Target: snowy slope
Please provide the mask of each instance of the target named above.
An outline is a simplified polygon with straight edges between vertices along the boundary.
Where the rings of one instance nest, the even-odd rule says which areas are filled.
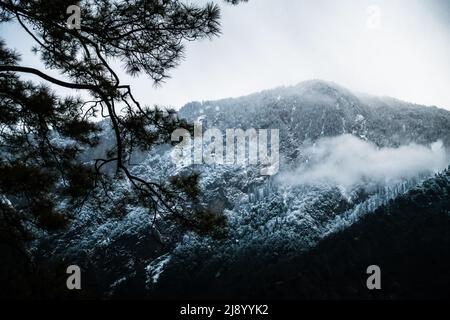
[[[180,110],[181,116],[193,121],[202,118],[204,129],[215,127],[224,131],[233,128],[279,129],[281,166],[278,176],[268,177],[261,176],[257,167],[200,165],[195,168],[201,173],[201,184],[206,204],[225,211],[230,226],[228,238],[220,242],[188,233],[173,247],[170,228],[161,221],[159,230],[152,229],[149,215],[142,208],[127,206],[128,216],[111,219],[109,212],[115,208],[105,206],[98,214],[93,206],[87,205],[79,214],[80,218],[64,238],[48,239],[45,246],[56,256],[62,255],[96,273],[95,282],[99,295],[120,295],[155,294],[158,289],[158,281],[165,271],[182,269],[189,275],[204,272],[220,277],[223,272],[233,270],[239,273],[239,259],[250,255],[260,264],[267,263],[296,252],[306,251],[317,244],[324,236],[347,227],[363,216],[408,190],[433,174],[436,168],[422,169],[411,175],[384,182],[363,181],[344,187],[333,183],[291,184],[279,179],[283,174],[293,172],[312,158],[305,151],[325,137],[334,137],[349,134],[378,148],[396,148],[416,143],[428,150],[431,144],[439,140],[443,142],[442,149],[450,150],[450,112],[433,107],[420,106],[388,98],[382,98],[353,93],[335,84],[321,81],[308,81],[295,86],[274,89],[239,98],[189,103]],[[149,179],[163,178],[177,170],[170,156],[170,148],[162,147],[151,153],[137,156],[133,172]],[[115,193],[125,192],[130,188],[126,182],[117,184]],[[156,239],[162,240],[168,245],[161,245]]]

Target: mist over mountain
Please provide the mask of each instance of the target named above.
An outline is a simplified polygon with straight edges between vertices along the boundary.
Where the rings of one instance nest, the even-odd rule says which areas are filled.
[[[242,282],[242,297],[253,295],[248,276],[269,266],[277,266],[278,261],[303,255],[317,247],[327,238],[350,227],[366,216],[401,196],[448,167],[450,144],[450,112],[436,107],[426,107],[389,98],[354,93],[333,83],[315,80],[288,87],[282,87],[238,98],[189,103],[179,110],[179,116],[192,121],[202,121],[203,129],[217,128],[223,132],[227,129],[280,129],[280,172],[274,176],[261,176],[258,165],[245,166],[204,164],[180,168],[171,159],[171,146],[164,145],[148,153],[136,153],[131,171],[144,177],[163,178],[184,170],[197,170],[200,174],[204,205],[217,212],[224,212],[228,222],[228,234],[224,240],[215,240],[192,233],[175,234],[161,216],[154,225],[144,208],[127,205],[124,209],[127,215],[111,220],[110,213],[118,208],[108,206],[103,207],[104,215],[93,215],[93,205],[87,203],[65,237],[55,242],[56,238],[48,237],[39,244],[41,255],[52,255],[77,262],[96,276],[86,280],[96,296],[155,296],[176,289],[179,293],[191,292],[189,288],[200,287],[214,296],[218,287],[227,284],[234,288],[236,282]],[[85,153],[87,162],[104,152],[111,143],[106,130],[102,138],[102,145]],[[117,183],[111,197],[120,198],[120,194],[129,191],[130,186],[125,183]]]
[[[348,189],[361,185],[369,186],[375,184],[393,183],[412,178],[422,173],[430,172],[438,172],[446,168],[450,160],[441,140],[435,142],[427,146],[415,144],[404,145],[397,148],[385,147],[377,147],[374,143],[361,139],[349,134],[344,134],[335,137],[321,138],[314,144],[303,151],[307,160],[294,170],[285,172],[278,176],[278,181],[292,185],[311,184],[325,184],[341,186]]]

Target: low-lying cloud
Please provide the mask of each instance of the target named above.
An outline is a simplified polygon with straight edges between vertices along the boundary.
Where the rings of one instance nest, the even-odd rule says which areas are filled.
[[[449,158],[441,141],[437,141],[429,145],[410,144],[396,148],[379,148],[374,144],[349,134],[322,139],[303,152],[309,160],[292,172],[281,174],[280,179],[285,183],[293,185],[310,184],[332,184],[347,188],[366,183],[382,183],[393,182],[414,177],[422,173],[436,172],[445,169],[449,163]]]

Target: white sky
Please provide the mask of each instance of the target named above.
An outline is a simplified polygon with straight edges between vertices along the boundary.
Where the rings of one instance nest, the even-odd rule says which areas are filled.
[[[157,88],[153,87],[151,81],[143,75],[135,79],[123,75],[124,82],[132,83],[136,96],[145,104],[157,104],[179,107],[188,102],[239,96],[282,85],[292,85],[304,80],[319,79],[332,81],[354,90],[380,95],[387,95],[412,102],[429,105],[436,105],[450,110],[450,0],[252,0],[238,6],[222,5],[222,35],[217,38],[188,44],[185,53],[186,58],[179,67],[171,71],[172,78]],[[6,39],[8,46],[16,47],[23,55],[23,65],[38,66],[40,61],[29,53],[31,38],[18,30],[17,26],[0,27],[1,37]],[[369,17],[368,8],[371,4],[380,7],[380,28],[372,29],[367,26]]]

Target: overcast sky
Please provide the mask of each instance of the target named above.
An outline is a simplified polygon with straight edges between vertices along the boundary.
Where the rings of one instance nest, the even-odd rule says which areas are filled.
[[[307,79],[322,79],[332,81],[354,90],[380,95],[387,95],[417,103],[437,106],[450,109],[450,0],[382,0],[378,1],[352,0],[252,0],[238,6],[222,5],[222,35],[218,38],[187,44],[185,58],[177,69],[172,70],[170,79],[159,88],[154,88],[150,80],[143,75],[136,79],[124,77],[125,81],[134,84],[135,95],[145,104],[159,104],[177,107],[194,100],[208,100],[239,96],[282,85],[292,85]],[[31,39],[13,26],[0,28],[2,38],[6,38],[8,46],[16,47],[23,55],[23,65],[37,66],[39,60],[31,55],[28,50]],[[379,19],[375,16],[379,8]]]

